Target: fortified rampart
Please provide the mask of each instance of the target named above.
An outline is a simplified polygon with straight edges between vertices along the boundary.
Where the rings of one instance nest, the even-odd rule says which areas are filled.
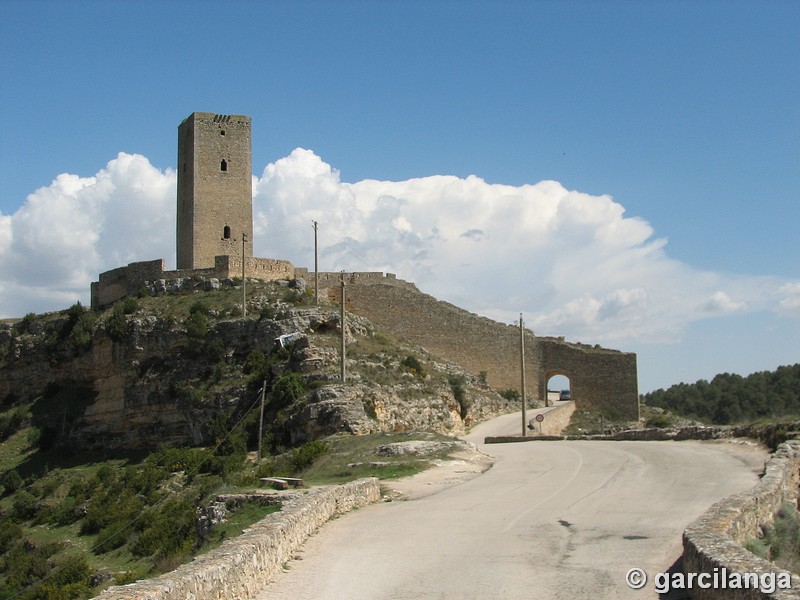
[[[143,286],[160,280],[169,281],[185,278],[230,278],[242,276],[242,262],[239,256],[222,255],[215,257],[215,264],[214,268],[197,269],[165,270],[165,261],[162,259],[132,263],[100,274],[98,282],[93,282],[91,286],[91,307],[95,309],[109,305],[129,295],[136,295]],[[249,257],[245,259],[244,277],[270,281],[294,278],[295,267],[289,261]]]
[[[414,284],[396,278],[393,274],[369,273],[347,273],[345,277],[347,310],[362,316],[405,339],[458,364],[472,373],[486,372],[489,383],[497,389],[511,388],[518,389],[520,385],[520,336],[518,327],[499,323],[436,299],[419,291]],[[639,415],[636,354],[565,342],[562,338],[538,337],[526,329],[525,337],[526,392],[529,398],[545,404],[547,380],[556,374],[569,377],[572,396],[577,406],[593,407],[622,419],[637,419]],[[341,273],[319,273],[320,292],[334,302],[340,302]],[[298,269],[296,275],[304,278],[313,286],[313,273]]]
[[[405,339],[458,364],[472,373],[486,372],[489,384],[498,389],[520,388],[519,327],[499,323],[420,292],[414,284],[380,272],[345,273],[347,310],[362,316]],[[568,343],[563,338],[539,337],[525,330],[526,389],[528,398],[545,405],[547,381],[556,374],[569,378],[572,397],[578,406],[592,407],[621,419],[637,419],[639,414],[636,355],[584,344]],[[97,308],[109,305],[126,296],[137,294],[142,287],[160,281],[165,282],[183,278],[215,278],[242,277],[242,262],[238,256],[216,256],[214,268],[166,271],[162,260],[140,262],[102,273],[98,282],[92,283],[92,307]],[[289,261],[257,258],[246,258],[244,276],[267,281],[301,278],[313,287],[315,275],[304,268],[295,269]],[[340,302],[342,273],[323,272],[318,274],[321,295],[336,303]]]

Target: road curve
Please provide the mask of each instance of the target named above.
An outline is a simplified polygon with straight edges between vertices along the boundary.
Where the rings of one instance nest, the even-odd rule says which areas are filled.
[[[727,443],[685,442],[629,442],[563,441],[492,445],[481,448],[496,458],[495,466],[480,477],[416,500],[371,505],[330,523],[307,542],[299,556],[257,595],[257,600],[296,599],[400,600],[421,599],[572,599],[657,598],[652,582],[655,573],[667,570],[680,555],[681,531],[715,501],[755,485],[767,454],[750,446]],[[483,435],[499,435],[522,421],[507,416],[478,427],[469,437],[479,441]],[[631,590],[625,583],[625,573],[634,566],[648,571],[652,580],[643,590]]]

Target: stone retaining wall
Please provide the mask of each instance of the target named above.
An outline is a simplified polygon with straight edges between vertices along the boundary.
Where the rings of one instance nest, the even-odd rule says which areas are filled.
[[[295,497],[284,504],[281,511],[270,515],[236,538],[228,541],[218,548],[171,572],[150,580],[141,581],[128,585],[111,587],[95,598],[99,600],[247,600],[254,597],[294,554],[303,542],[318,528],[333,517],[378,501],[381,497],[377,478],[368,478],[337,486],[316,489]]]
[[[543,412],[544,420],[539,424],[534,420],[530,421],[534,426],[533,435],[555,436],[560,435],[563,430],[569,425],[571,417],[575,410],[575,403],[571,401],[567,402],[560,402],[555,406],[548,410]]]
[[[785,501],[797,501],[800,481],[800,441],[792,440],[781,445],[767,464],[765,474],[761,480],[753,489],[718,502],[686,529],[683,536],[684,556],[684,572],[689,573],[700,573],[719,574],[735,572],[764,574],[785,572],[773,564],[750,553],[742,546],[751,538],[757,537],[761,526],[772,521],[774,515]],[[698,600],[711,600],[800,599],[800,577],[792,575],[792,589],[766,593],[756,589],[692,589],[692,598]]]

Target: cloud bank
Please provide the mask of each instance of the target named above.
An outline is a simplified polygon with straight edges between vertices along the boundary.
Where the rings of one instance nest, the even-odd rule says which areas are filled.
[[[288,259],[298,266],[313,267],[313,220],[319,223],[320,269],[331,271],[387,271],[414,282],[424,292],[509,324],[524,312],[527,325],[541,335],[561,335],[588,343],[677,342],[688,323],[707,318],[769,310],[800,319],[800,282],[771,277],[724,274],[698,270],[667,255],[665,238],[658,238],[646,220],[626,216],[624,207],[607,195],[595,196],[568,189],[554,180],[518,186],[489,183],[478,177],[433,176],[397,182],[369,180],[352,183],[341,182],[340,173],[309,150],[298,148],[254,177],[255,254],[259,256]],[[89,284],[99,273],[134,261],[166,257],[168,266],[174,268],[176,175],[172,170],[160,171],[143,156],[121,153],[91,178],[62,173],[50,185],[34,191],[13,215],[0,215],[0,316],[13,316],[63,308],[77,300],[87,303]]]

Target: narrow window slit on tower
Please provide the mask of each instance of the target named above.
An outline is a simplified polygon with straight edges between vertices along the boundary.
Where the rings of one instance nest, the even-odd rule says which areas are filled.
[[[223,159],[221,162],[220,167],[223,172],[227,171],[227,164],[226,160]]]
[[[223,239],[230,239],[231,235],[231,230],[230,226],[226,225],[224,228],[223,233]]]

